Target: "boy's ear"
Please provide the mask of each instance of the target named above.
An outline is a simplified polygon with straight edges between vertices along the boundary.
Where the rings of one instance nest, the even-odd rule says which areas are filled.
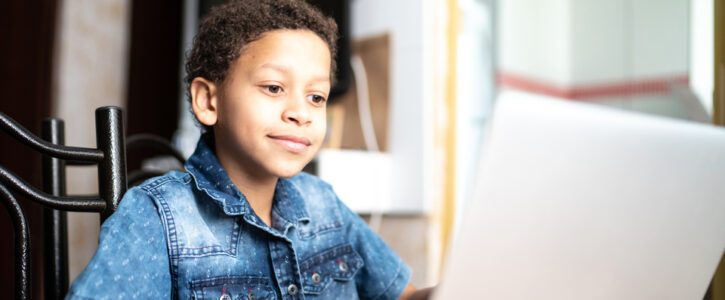
[[[215,84],[201,77],[195,77],[190,85],[191,104],[193,112],[201,123],[207,126],[213,126],[217,121],[217,116],[218,90]]]

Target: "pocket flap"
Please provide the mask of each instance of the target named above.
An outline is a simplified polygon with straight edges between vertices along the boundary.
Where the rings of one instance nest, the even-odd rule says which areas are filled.
[[[300,263],[300,267],[302,275],[303,293],[312,294],[319,294],[329,285],[334,281],[348,281],[353,278],[359,269],[364,266],[363,260],[350,244],[346,244],[325,251],[307,259]]]
[[[192,295],[194,299],[222,299],[226,300],[247,299],[277,299],[276,294],[272,288],[268,279],[256,277],[242,277],[231,276],[227,277],[215,277],[191,282]]]

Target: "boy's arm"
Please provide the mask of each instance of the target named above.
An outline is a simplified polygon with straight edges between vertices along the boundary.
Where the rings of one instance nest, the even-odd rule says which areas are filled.
[[[343,215],[343,219],[346,224],[347,236],[356,252],[363,258],[364,265],[355,276],[358,293],[364,299],[398,299],[409,286],[411,270],[393,250],[375,233],[369,227],[357,214],[353,212],[338,199],[338,204]]]
[[[82,273],[76,278],[71,287],[66,299],[102,299],[106,298],[121,299],[159,299],[171,297],[171,280],[166,240],[162,225],[157,211],[152,199],[142,190],[138,188],[133,188],[127,192],[120,204],[118,210],[103,224],[99,238],[99,246],[92,260]]]

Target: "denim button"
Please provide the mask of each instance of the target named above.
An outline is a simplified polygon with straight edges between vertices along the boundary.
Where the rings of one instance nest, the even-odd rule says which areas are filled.
[[[344,262],[340,262],[339,265],[339,270],[343,272],[347,272],[348,268],[348,265]]]
[[[315,272],[314,274],[313,272],[312,278],[312,282],[316,285],[320,283],[321,279],[321,278],[320,274],[319,274]]]
[[[298,287],[294,284],[290,284],[288,287],[288,291],[289,295],[293,296],[297,294],[298,290]]]

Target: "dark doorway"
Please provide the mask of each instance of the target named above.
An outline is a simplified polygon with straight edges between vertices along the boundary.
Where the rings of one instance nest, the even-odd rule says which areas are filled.
[[[0,88],[3,92],[3,98],[0,102],[0,112],[9,116],[36,135],[40,136],[41,119],[49,116],[52,102],[52,74],[54,43],[58,2],[54,0],[10,0],[0,2],[0,35],[4,38],[3,45],[0,49]],[[35,187],[41,187],[41,164],[40,155],[11,138],[5,132],[0,132],[0,164]],[[39,298],[42,293],[42,210],[40,206],[15,194],[28,219],[31,234],[31,250],[32,294]],[[2,207],[0,211],[0,279],[0,288],[7,297],[12,294],[14,282],[13,273],[13,235],[12,224],[6,210]]]
[[[136,0],[132,2],[130,52],[126,111],[127,129],[126,134],[130,136],[139,133],[151,133],[171,140],[172,136],[178,125],[179,105],[181,82],[180,76],[182,17],[182,1],[150,1]],[[146,148],[127,152],[128,160],[128,170],[134,170],[140,168],[141,158],[153,157],[153,152]]]

